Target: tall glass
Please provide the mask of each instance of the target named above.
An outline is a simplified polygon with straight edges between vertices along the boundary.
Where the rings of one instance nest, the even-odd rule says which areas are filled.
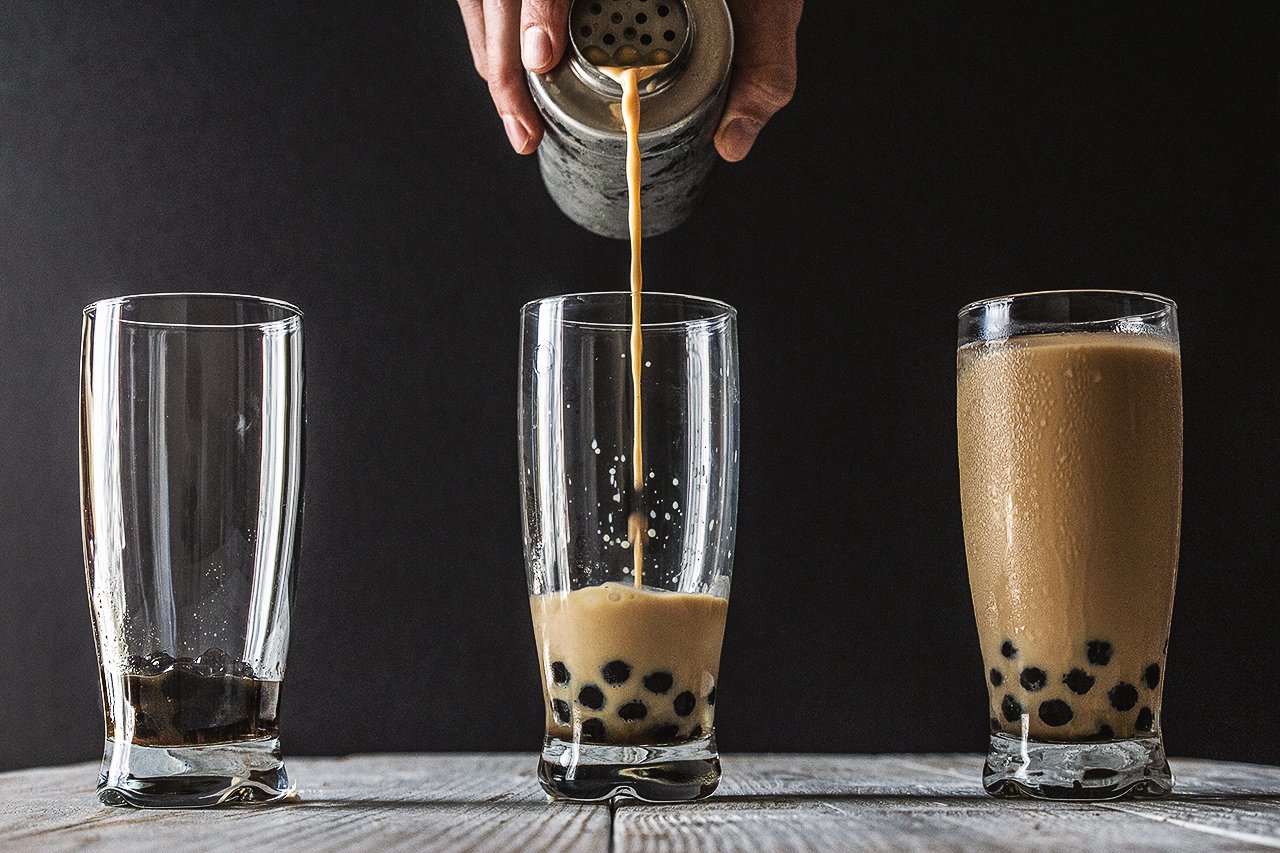
[[[637,467],[629,293],[595,293],[555,297],[529,303],[522,311],[522,355],[519,423],[526,566],[536,643],[543,683],[546,731],[538,776],[551,798],[595,801],[623,794],[658,802],[695,799],[712,793],[721,777],[713,724],[720,654],[727,608],[736,524],[739,403],[735,310],[720,301],[654,292],[643,296],[640,443],[642,462]]]
[[[1028,294],[984,300],[959,312],[958,391],[958,444],[966,555],[989,692],[991,735],[983,782],[988,793],[1059,799],[1111,799],[1128,794],[1158,796],[1173,788],[1161,735],[1161,697],[1179,549],[1182,459],[1182,397],[1175,303],[1151,294],[1105,291],[1070,291]]]
[[[185,807],[283,799],[292,793],[278,741],[279,698],[288,644],[303,487],[303,378],[301,312],[287,303],[252,297],[211,294],[154,294],[101,300],[84,309],[81,391],[81,479],[83,532],[88,590],[99,658],[107,738],[97,792],[105,805]]]

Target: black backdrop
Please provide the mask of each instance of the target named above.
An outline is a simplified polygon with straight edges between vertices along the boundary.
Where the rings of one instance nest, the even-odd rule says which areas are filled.
[[[1280,762],[1274,727],[1277,700],[1277,349],[1278,126],[1275,4],[1256,13],[1229,4],[862,4],[814,0],[801,23],[799,92],[742,165],[720,168],[705,204],[687,226],[647,245],[647,284],[723,298],[741,310],[743,451],[740,532],[717,719],[724,750],[977,750],[986,732],[983,677],[966,585],[954,461],[954,311],[969,299],[1019,290],[1090,286],[1154,289],[1181,303],[1186,403],[1184,550],[1168,667],[1164,728],[1172,753]],[[445,0],[366,3],[22,2],[0,9],[0,726],[0,769],[97,757],[102,730],[78,532],[76,397],[79,308],[94,297],[174,288],[250,291],[294,300],[307,312],[309,434],[306,532],[284,709],[284,747],[293,754],[407,749],[537,749],[542,719],[521,559],[515,432],[518,306],[554,292],[625,287],[627,247],[580,231],[553,209],[532,161],[512,154],[473,69],[455,6]]]

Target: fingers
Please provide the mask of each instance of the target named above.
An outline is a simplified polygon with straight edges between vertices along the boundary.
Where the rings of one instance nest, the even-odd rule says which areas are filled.
[[[520,12],[519,0],[483,0],[485,32],[486,78],[491,96],[513,149],[524,155],[535,150],[541,139],[543,130],[541,120],[529,90],[520,58],[519,30]]]
[[[726,161],[736,162],[744,158],[752,147],[760,131],[776,112],[790,102],[796,86],[796,32],[802,7],[802,0],[740,0],[732,4],[736,23],[737,47],[730,90],[724,114],[715,137],[716,148]]]
[[[524,0],[520,26],[523,65],[530,71],[536,73],[546,73],[558,63],[567,45],[569,0]]]
[[[483,0],[457,0],[466,28],[468,42],[476,71],[484,79],[487,74],[487,55],[485,43],[485,28]]]

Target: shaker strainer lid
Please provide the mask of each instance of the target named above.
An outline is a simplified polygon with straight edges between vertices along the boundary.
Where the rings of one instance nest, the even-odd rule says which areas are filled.
[[[570,9],[570,34],[573,45],[583,59],[595,66],[629,67],[666,65],[678,57],[690,38],[690,25],[685,0],[577,0]]]

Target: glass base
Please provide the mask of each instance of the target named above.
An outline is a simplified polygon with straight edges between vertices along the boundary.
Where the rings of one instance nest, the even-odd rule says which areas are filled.
[[[1110,800],[1125,797],[1160,797],[1171,793],[1174,782],[1160,737],[1081,743],[1036,742],[1004,734],[994,734],[991,738],[983,774],[983,785],[988,793],[997,797],[1029,797],[1054,800]]]
[[[100,801],[107,806],[131,806],[145,808],[186,808],[214,806],[231,803],[267,803],[296,798],[295,788],[287,777],[277,738],[261,740],[190,747],[151,747],[106,740],[97,791]]]
[[[707,737],[676,744],[623,746],[566,742],[555,738],[546,738],[539,765],[539,780],[551,800],[591,802],[626,796],[653,803],[687,802],[708,797],[719,784],[721,769],[713,733]]]

